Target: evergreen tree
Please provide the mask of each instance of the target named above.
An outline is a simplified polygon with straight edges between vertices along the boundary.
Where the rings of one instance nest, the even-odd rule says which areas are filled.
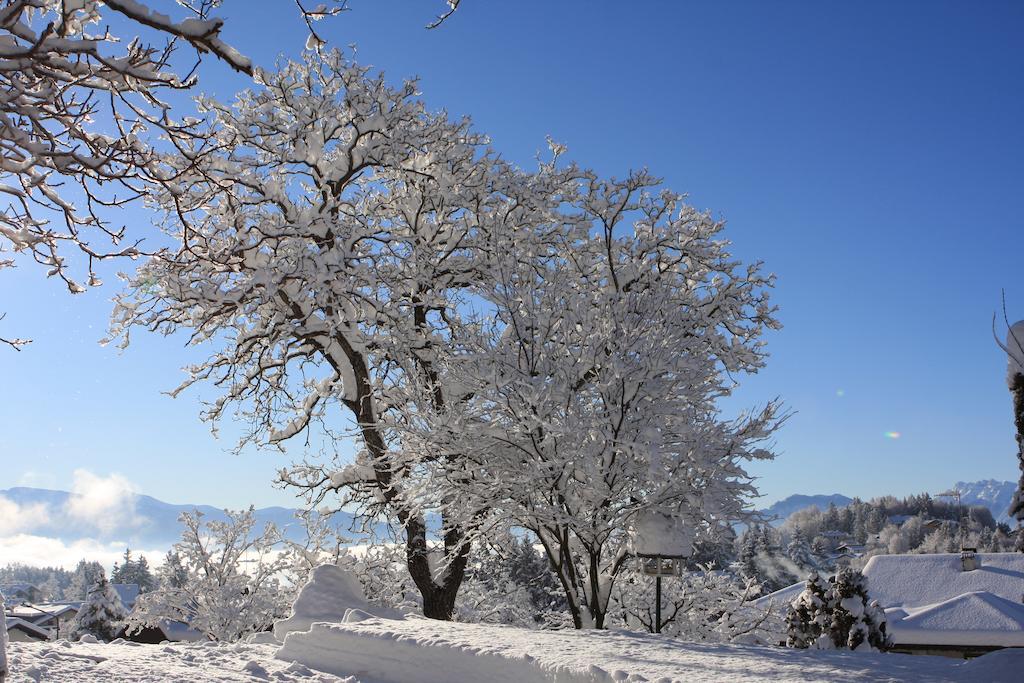
[[[870,599],[867,590],[867,580],[860,571],[849,568],[844,568],[831,578],[826,600],[829,612],[829,619],[827,635],[835,648],[855,650],[867,645],[870,649],[885,650],[890,644],[887,634],[885,615],[877,602]]]
[[[825,588],[819,576],[815,573],[811,573],[807,578],[804,591],[790,604],[786,619],[787,627],[787,647],[806,649],[812,647],[817,647],[828,623],[826,612],[827,601]]]
[[[105,577],[101,577],[100,581],[89,591],[88,596],[77,615],[73,624],[70,638],[75,641],[88,634],[96,637],[99,641],[108,642],[115,638],[127,615],[126,611],[117,593]]]
[[[838,509],[834,502],[830,502],[828,507],[823,516],[821,525],[822,531],[836,531],[840,530],[840,522]]]
[[[124,584],[135,584],[139,586],[140,593],[145,593],[155,588],[157,582],[150,569],[147,560],[144,556],[140,556],[138,560],[133,560],[130,549],[125,549],[123,564],[115,564],[111,574],[111,583]]]
[[[85,600],[93,587],[102,580],[106,580],[104,567],[96,561],[90,562],[83,559],[79,561],[72,576],[70,584],[63,597],[68,600]]]
[[[811,544],[811,550],[814,556],[821,560],[826,559],[828,552],[828,544],[825,538],[819,535],[814,538]]]
[[[798,526],[794,531],[790,541],[787,547],[787,553],[790,558],[796,565],[802,569],[814,568],[815,564],[812,554],[811,548],[802,529]]]
[[[160,587],[163,589],[178,589],[182,588],[187,584],[189,577],[187,569],[182,561],[181,556],[173,549],[167,552],[164,562],[158,569],[157,575]]]

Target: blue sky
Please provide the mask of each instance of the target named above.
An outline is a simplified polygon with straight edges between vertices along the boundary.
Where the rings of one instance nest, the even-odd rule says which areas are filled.
[[[548,134],[569,146],[571,157],[608,175],[644,166],[725,220],[738,257],[760,261],[779,278],[775,295],[784,329],[769,336],[770,364],[724,406],[729,413],[779,395],[795,414],[777,438],[778,460],[755,467],[767,501],[795,493],[898,494],[945,489],[957,480],[1017,478],[1004,357],[990,337],[991,316],[1005,287],[1011,318],[1024,318],[1024,177],[1023,4],[1011,2],[728,3],[469,0],[440,30],[422,30],[441,0],[353,0],[352,10],[322,27],[333,45],[358,44],[358,60],[384,70],[393,81],[417,74],[428,105],[471,116],[506,158],[528,165]],[[0,273],[0,309],[9,312],[1,330],[37,340],[22,353],[1,351],[0,488],[21,484],[68,489],[75,468],[123,475],[143,492],[169,501],[231,505],[293,504],[289,494],[270,488],[274,472],[291,458],[271,453],[230,454],[232,426],[216,441],[198,420],[199,400],[215,396],[208,387],[173,400],[161,394],[180,382],[179,367],[195,356],[178,341],[140,335],[126,353],[99,346],[117,282],[75,298],[33,268]],[[306,37],[288,2],[228,0],[222,13],[228,20],[227,38],[265,67],[280,54],[297,55]],[[209,62],[199,88],[227,98],[246,83]],[[123,217],[135,230],[146,230],[147,216],[136,208]]]

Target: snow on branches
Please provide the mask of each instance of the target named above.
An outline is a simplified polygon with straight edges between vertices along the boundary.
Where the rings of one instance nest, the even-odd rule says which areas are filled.
[[[745,498],[753,489],[741,463],[772,456],[757,445],[769,437],[780,421],[776,404],[730,422],[719,418],[714,402],[732,389],[725,377],[758,370],[763,361],[762,330],[777,325],[765,294],[772,280],[731,260],[718,234],[723,226],[687,205],[644,172],[619,181],[604,181],[586,173],[558,226],[496,233],[490,253],[496,255],[479,292],[495,311],[456,339],[445,368],[450,383],[461,387],[467,399],[441,412],[420,401],[414,412],[424,426],[403,435],[405,449],[453,455],[438,459],[430,471],[434,488],[451,489],[460,509],[500,509],[507,520],[536,533],[564,587],[576,625],[603,627],[612,586],[631,556],[626,530],[643,514],[654,511],[673,517],[689,531],[745,516]]]
[[[563,148],[552,143],[553,158],[528,173],[499,160],[467,122],[426,111],[410,81],[397,88],[331,51],[258,74],[259,85],[231,105],[200,97],[213,122],[205,135],[216,152],[184,155],[156,199],[175,226],[182,250],[152,259],[139,270],[113,316],[112,334],[127,342],[134,326],[169,334],[182,328],[214,349],[177,390],[210,380],[224,391],[203,416],[215,424],[231,408],[249,419],[241,444],[280,445],[318,428],[331,437],[339,409],[362,442],[355,464],[309,461],[282,473],[282,482],[306,490],[312,508],[336,490],[370,517],[385,513],[404,530],[407,562],[428,616],[451,618],[473,540],[493,529],[517,524],[537,534],[567,594],[576,624],[602,626],[612,585],[630,553],[625,531],[645,510],[670,515],[685,529],[720,528],[723,521],[743,518],[751,484],[742,464],[772,455],[760,446],[780,422],[777,404],[730,421],[719,418],[715,401],[731,392],[735,376],[760,369],[764,360],[762,334],[777,325],[767,295],[772,279],[731,259],[718,222],[691,207],[644,171],[611,181],[558,161]],[[427,514],[440,516],[437,545],[428,542]]]
[[[282,543],[279,531],[271,524],[256,532],[254,511],[252,507],[242,512],[225,511],[227,521],[203,520],[203,512],[183,513],[180,520],[185,526],[181,540],[173,548],[180,571],[179,579],[141,595],[127,622],[128,630],[159,625],[166,620],[183,622],[215,641],[234,641],[245,635],[267,629],[286,610],[290,593],[281,586],[281,579],[290,562],[289,556],[279,548]]]

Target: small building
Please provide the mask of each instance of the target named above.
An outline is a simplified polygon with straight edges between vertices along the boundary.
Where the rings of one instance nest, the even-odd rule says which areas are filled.
[[[8,583],[0,584],[0,591],[6,604],[14,604],[24,602],[34,602],[43,599],[43,591],[33,584],[21,582]]]
[[[47,631],[54,640],[65,636],[70,632],[74,620],[80,608],[80,602],[64,602],[60,603],[24,603],[7,608],[7,615],[21,619]]]
[[[963,553],[893,555],[877,555],[870,558],[864,568],[869,596],[883,607],[895,652],[969,658],[1007,647],[1024,647],[1024,553],[975,553],[967,551]],[[773,642],[785,643],[785,617],[790,603],[803,591],[805,583],[801,582],[760,598],[752,603],[753,608],[763,611],[771,608],[771,616],[764,626]]]
[[[131,612],[140,594],[140,586],[137,584],[110,584],[118,595],[126,611]]]
[[[968,551],[963,553],[904,555],[880,555],[870,558],[864,569],[870,595],[885,608],[889,632],[896,652],[972,657],[1006,647],[1024,647],[1024,553],[975,553]]]
[[[156,626],[147,626],[130,631],[124,630],[118,635],[130,641],[147,644],[159,644],[165,642],[196,642],[208,640],[207,636],[201,632],[194,629],[182,622],[164,619]]]
[[[10,616],[5,616],[5,624],[9,642],[35,642],[50,640],[50,635],[49,631],[21,618]]]

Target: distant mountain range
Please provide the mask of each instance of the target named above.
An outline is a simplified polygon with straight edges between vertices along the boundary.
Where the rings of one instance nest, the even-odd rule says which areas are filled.
[[[1015,525],[1015,521],[1007,514],[1014,493],[1017,487],[1016,483],[1008,481],[998,481],[989,479],[976,482],[957,482],[954,488],[961,492],[961,502],[965,505],[982,505],[990,509],[996,521]]]
[[[976,482],[957,482],[953,488],[960,491],[962,505],[980,505],[988,508],[997,522],[1003,522],[1013,525],[1014,521],[1008,516],[1007,511],[1017,484],[1009,481],[998,481],[989,479]],[[790,515],[799,510],[814,506],[824,511],[831,502],[838,507],[847,506],[853,499],[842,494],[820,495],[810,495],[796,494],[779,501],[760,512],[773,521],[774,526],[781,525]]]
[[[9,520],[0,520],[0,528],[7,533],[24,533],[60,539],[66,544],[85,539],[96,539],[104,541],[119,541],[140,549],[168,548],[181,537],[182,526],[178,519],[182,512],[201,511],[206,520],[226,520],[225,511],[208,505],[177,505],[164,502],[150,496],[133,494],[117,501],[94,501],[69,492],[25,487],[17,487],[0,491],[0,502],[14,503],[20,519],[16,526]],[[296,516],[296,509],[269,507],[255,510],[257,530],[272,521],[291,540],[305,539],[305,531]],[[335,525],[344,531],[352,527],[353,515],[341,511],[334,516]],[[382,524],[378,531],[384,533]]]

